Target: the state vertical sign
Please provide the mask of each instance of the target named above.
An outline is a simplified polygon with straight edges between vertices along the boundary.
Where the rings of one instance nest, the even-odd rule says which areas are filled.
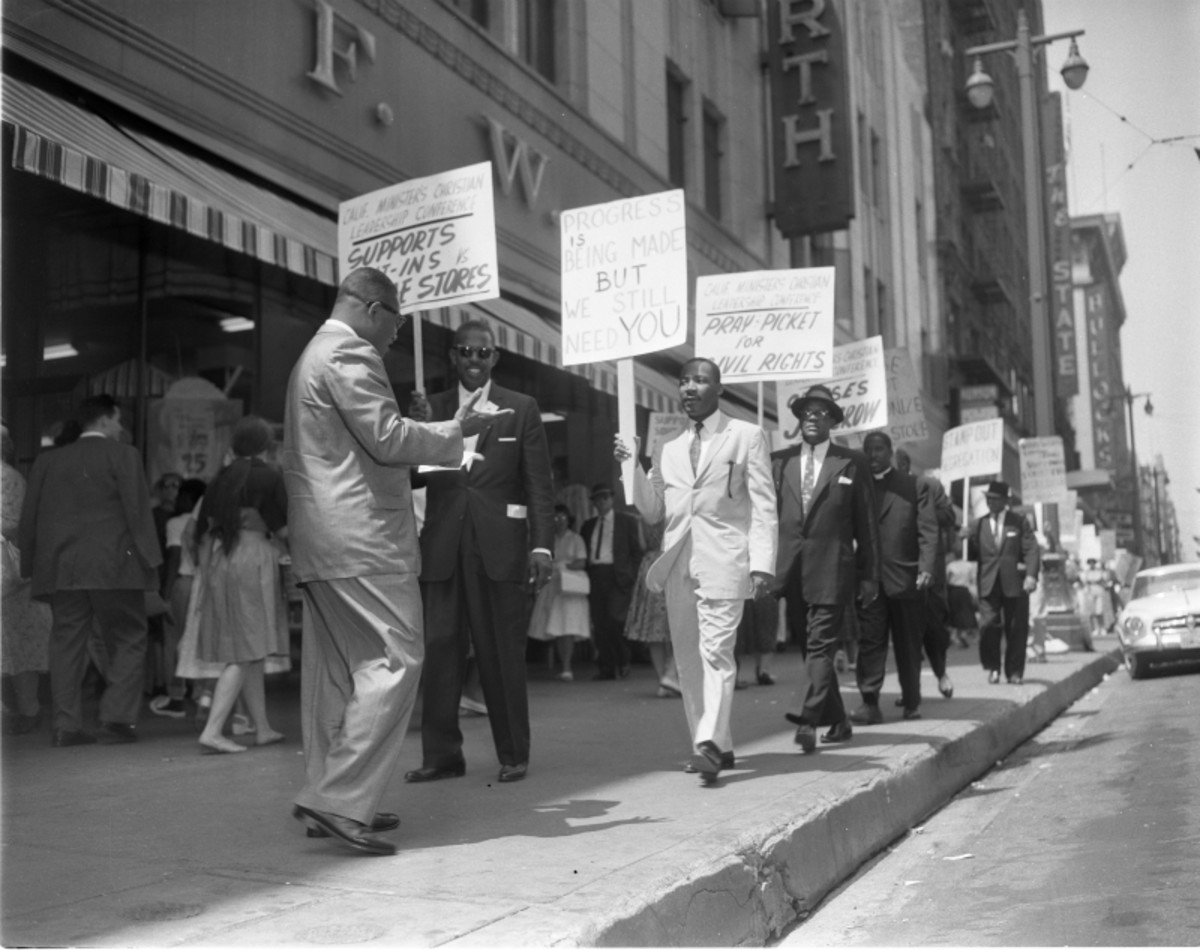
[[[724,381],[817,380],[829,376],[833,359],[835,267],[748,272],[705,276],[697,278],[695,354],[716,361]]]
[[[687,263],[684,192],[676,190],[563,211],[560,216],[562,275],[561,285],[563,354],[564,366],[623,359],[685,343],[687,335]]]

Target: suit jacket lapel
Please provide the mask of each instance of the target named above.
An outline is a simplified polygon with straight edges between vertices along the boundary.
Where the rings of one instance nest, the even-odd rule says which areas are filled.
[[[714,460],[729,437],[727,420],[723,420],[722,426],[714,435],[704,453],[698,470],[696,474],[696,483],[699,484],[707,474],[712,465]]]
[[[815,484],[812,499],[812,507],[815,508],[816,502],[833,479],[835,473],[839,473],[845,464],[845,460],[834,453],[834,446],[831,444],[828,450]]]
[[[893,473],[889,473],[886,477],[880,480],[876,481],[877,495],[879,499],[880,520],[889,511],[895,496],[894,492],[890,490],[893,478]]]

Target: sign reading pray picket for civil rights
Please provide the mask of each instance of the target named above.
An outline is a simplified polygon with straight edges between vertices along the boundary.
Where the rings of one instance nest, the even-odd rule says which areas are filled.
[[[498,276],[491,162],[482,163],[400,183],[342,202],[339,206],[339,262],[342,279],[358,267],[371,266],[384,272],[398,287],[401,312],[408,313],[500,296]]]
[[[833,426],[832,435],[839,436],[886,427],[888,420],[887,378],[882,337],[877,336],[832,348],[832,373],[813,381],[790,381],[777,383],[777,403],[779,407],[780,429],[785,442],[793,442],[800,438],[799,421],[790,409],[790,401],[818,382],[827,387],[845,416],[843,423]],[[861,440],[855,440],[854,445],[860,444]]]
[[[687,261],[684,194],[681,189],[563,211],[560,217],[561,239],[562,353],[564,366],[627,358],[684,344],[687,334]]]
[[[719,365],[723,381],[805,380],[810,382],[829,377],[833,360],[835,267],[822,267],[702,276],[697,279],[695,353],[713,360]]]

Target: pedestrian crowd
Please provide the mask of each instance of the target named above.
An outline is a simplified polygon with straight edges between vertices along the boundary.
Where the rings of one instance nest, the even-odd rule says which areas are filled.
[[[421,702],[421,765],[403,774],[409,784],[456,778],[467,772],[460,718],[468,700],[486,709],[502,784],[526,779],[532,759],[526,652],[536,641],[559,680],[574,682],[581,657],[595,660],[595,680],[620,681],[639,658],[653,663],[659,698],[681,700],[691,741],[684,769],[711,785],[737,762],[731,722],[735,691],[751,684],[774,686],[771,657],[785,641],[797,645],[805,664],[784,714],[804,755],[889,718],[880,702],[890,655],[899,679],[901,719],[922,717],[921,666],[927,660],[942,697],[953,697],[946,652],[976,638],[991,683],[1022,683],[1041,552],[1032,527],[999,480],[986,488],[988,514],[963,530],[940,482],[911,472],[911,459],[882,430],[867,434],[859,451],[831,441],[844,412],[828,387],[814,385],[786,406],[799,422],[801,441],[773,453],[766,432],[723,411],[718,364],[696,357],[681,367],[678,396],[689,427],[656,448],[646,468],[637,445],[615,438],[612,459],[627,473],[631,511],[617,506],[613,483],[600,480],[581,493],[556,485],[537,401],[491,379],[500,354],[489,324],[471,320],[458,326],[448,355],[458,383],[444,392],[414,395],[406,415],[398,405],[382,361],[405,322],[395,286],[383,272],[361,267],[342,281],[330,315],[299,357],[288,382],[281,447],[267,422],[251,415],[236,423],[226,464],[209,484],[168,472],[150,487],[112,396],[91,396],[80,407],[77,430],[37,456],[27,480],[12,466],[12,441],[4,430],[3,508],[5,731],[29,733],[43,726],[38,677],[48,671],[52,745],[133,742],[146,691],[151,714],[184,720],[192,708],[204,754],[237,754],[286,740],[268,721],[264,676],[291,668],[290,611],[281,564],[298,591],[301,634],[300,715],[306,780],[293,805],[309,836],[328,837],[368,854],[392,854],[397,815],[379,809],[417,703]],[[1089,617],[1103,618],[1108,579],[1092,563],[1079,579]],[[83,696],[89,676],[100,684],[98,729],[85,728]],[[852,663],[860,702],[846,710],[837,673]]]

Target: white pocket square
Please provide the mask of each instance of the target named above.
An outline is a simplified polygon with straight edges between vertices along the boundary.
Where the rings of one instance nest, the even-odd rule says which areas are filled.
[[[516,437],[498,437],[497,441],[502,442],[516,442]]]
[[[851,478],[844,476],[839,476],[838,480],[838,484],[849,485],[853,484],[853,480]]]

